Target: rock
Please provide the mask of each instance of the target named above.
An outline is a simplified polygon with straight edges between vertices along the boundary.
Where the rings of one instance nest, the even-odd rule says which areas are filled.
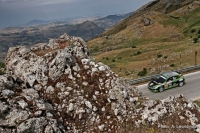
[[[46,93],[49,94],[54,94],[54,88],[52,86],[48,86],[46,90]]]
[[[28,118],[29,116],[28,112],[26,111],[14,109],[13,109],[9,112],[8,113],[5,118],[7,118],[0,121],[0,126],[11,127],[15,126],[16,128],[16,124],[17,125]]]
[[[47,123],[47,122],[44,117],[40,117],[42,118],[31,118],[27,120],[20,124],[17,128],[17,132],[20,133],[25,133],[29,132],[34,133],[42,133],[44,131],[45,127],[45,126]]]
[[[105,71],[107,69],[103,66],[101,66],[97,69],[99,69],[99,71]]]
[[[91,105],[90,101],[85,101],[85,104],[88,108],[92,109],[92,103]]]
[[[83,65],[87,65],[88,64],[90,60],[88,59],[82,59],[81,61]]]
[[[54,115],[49,112],[47,112],[46,115],[48,118],[52,118],[53,116]]]
[[[93,73],[98,71],[99,70],[95,67],[91,69],[93,70],[92,71]]]
[[[88,82],[84,81],[82,84],[85,86],[89,85],[88,84]]]
[[[154,23],[153,22],[151,19],[144,16],[143,15],[142,21],[144,22],[144,26],[148,26]]]
[[[14,95],[14,92],[8,89],[6,89],[2,91],[1,95],[4,96],[10,96]]]
[[[71,90],[72,92],[73,88],[68,86],[66,89],[66,90],[70,92]]]
[[[23,109],[24,109],[29,105],[23,100],[19,100],[21,101],[17,101],[18,103],[22,108]]]
[[[99,126],[98,127],[100,131],[104,131],[104,124]]]
[[[115,109],[114,112],[115,115],[117,116],[119,112],[119,109]]]
[[[29,101],[32,99],[33,100],[34,99],[38,99],[39,97],[39,95],[37,91],[33,89],[23,89],[23,94],[22,94],[26,99],[27,97],[27,95],[29,99],[26,100],[30,100]]]
[[[37,117],[41,115],[42,113],[42,111],[40,110],[36,112],[33,114]]]
[[[193,109],[194,108],[194,104],[191,102],[187,104],[187,107]]]
[[[99,96],[97,95],[99,95],[99,91],[95,91],[95,95]]]
[[[74,106],[71,102],[69,105],[69,110],[68,108],[69,112],[70,112],[74,110]]]
[[[196,132],[200,133],[198,132],[200,132],[200,124],[196,125],[197,129],[196,127]]]
[[[4,113],[8,108],[8,104],[7,106],[6,103],[1,101],[0,99],[0,114]]]

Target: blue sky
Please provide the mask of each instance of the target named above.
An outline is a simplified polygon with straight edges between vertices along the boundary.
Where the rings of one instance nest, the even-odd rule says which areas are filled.
[[[136,10],[143,5],[153,0],[0,0],[0,28],[27,23],[28,22],[34,19],[44,20],[65,19],[70,18],[87,17],[91,17],[97,15],[103,15],[122,14],[132,12]]]

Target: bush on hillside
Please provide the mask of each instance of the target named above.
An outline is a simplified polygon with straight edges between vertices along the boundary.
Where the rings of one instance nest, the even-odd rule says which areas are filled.
[[[196,32],[196,29],[192,29],[191,32],[192,33]]]
[[[198,31],[198,34],[200,34],[200,28]]]
[[[5,68],[5,64],[2,62],[0,62],[0,68]]]
[[[163,56],[160,52],[158,55],[157,53],[157,58],[159,58]]]
[[[147,69],[146,68],[142,68],[144,69],[138,73],[138,76],[145,76],[147,73]]]
[[[170,67],[175,67],[175,64],[170,64]]]
[[[6,72],[4,72],[5,64],[2,62],[0,62],[0,75],[2,75]]]
[[[141,51],[136,51],[138,52],[134,53],[134,55],[138,55],[142,53]]]
[[[134,46],[133,44],[132,48],[136,48],[135,44]]]
[[[197,43],[198,42],[198,38],[193,38],[193,43]]]

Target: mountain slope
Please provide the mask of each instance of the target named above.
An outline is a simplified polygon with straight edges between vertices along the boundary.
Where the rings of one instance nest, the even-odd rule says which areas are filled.
[[[147,75],[180,68],[194,65],[194,55],[195,51],[200,51],[199,41],[200,35],[200,1],[190,0],[157,0],[149,3],[145,5],[140,8],[132,15],[122,21],[105,32],[99,37],[89,41],[88,44],[89,48],[98,61],[102,61],[108,65],[116,72],[121,76],[129,78],[134,78],[146,75],[145,74],[141,75],[139,73],[146,69],[147,71]],[[196,55],[199,63],[200,54]]]
[[[71,35],[72,36],[77,36],[81,37],[85,40],[86,40],[90,39],[98,35],[104,31],[105,30],[99,27],[95,24],[94,23],[89,21],[87,21],[83,22],[83,23],[75,25],[63,24],[51,26],[50,27],[43,25],[45,26],[25,27],[21,27],[11,28],[5,29],[0,31],[0,47],[1,55],[0,53],[1,58],[3,56],[2,60],[4,60],[5,57],[8,49],[10,48],[8,47],[23,45],[27,46],[31,46],[40,43],[48,43],[49,38],[56,38],[60,36],[60,32],[62,34],[67,33]]]
[[[85,21],[85,19],[69,20],[65,21],[53,22],[46,24],[41,24],[46,22],[48,21],[34,20],[26,24],[29,25],[33,25],[34,26],[25,27],[11,27],[0,30],[0,52],[1,50],[0,57],[0,61],[4,61],[8,49],[12,46],[24,45],[29,46],[34,45],[40,43],[48,43],[49,38],[55,38],[59,37],[60,34],[68,33],[69,35],[82,37],[85,41],[89,40],[99,35],[103,32],[104,32],[106,28],[108,28],[117,23],[127,16],[131,14],[132,13],[126,13],[128,14],[120,15],[112,15],[94,20],[94,18],[89,18],[94,21]],[[42,25],[37,25],[40,24]]]
[[[130,13],[129,13],[122,15],[110,15],[103,18],[102,18],[99,19],[92,21],[100,27],[106,29],[111,27],[119,22],[125,18],[131,15],[132,14],[134,13],[132,12]]]

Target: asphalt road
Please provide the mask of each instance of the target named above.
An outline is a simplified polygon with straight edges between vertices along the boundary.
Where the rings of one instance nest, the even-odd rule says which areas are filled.
[[[168,97],[169,96],[174,96],[178,94],[182,94],[187,98],[191,100],[195,100],[200,99],[200,71],[192,73],[191,73],[184,75],[186,84],[184,86],[180,87],[173,88],[160,93],[161,92],[155,93],[152,92],[148,89],[147,84],[145,84],[137,86],[139,91],[141,92],[146,96],[150,98],[148,99],[160,99],[160,100]]]

